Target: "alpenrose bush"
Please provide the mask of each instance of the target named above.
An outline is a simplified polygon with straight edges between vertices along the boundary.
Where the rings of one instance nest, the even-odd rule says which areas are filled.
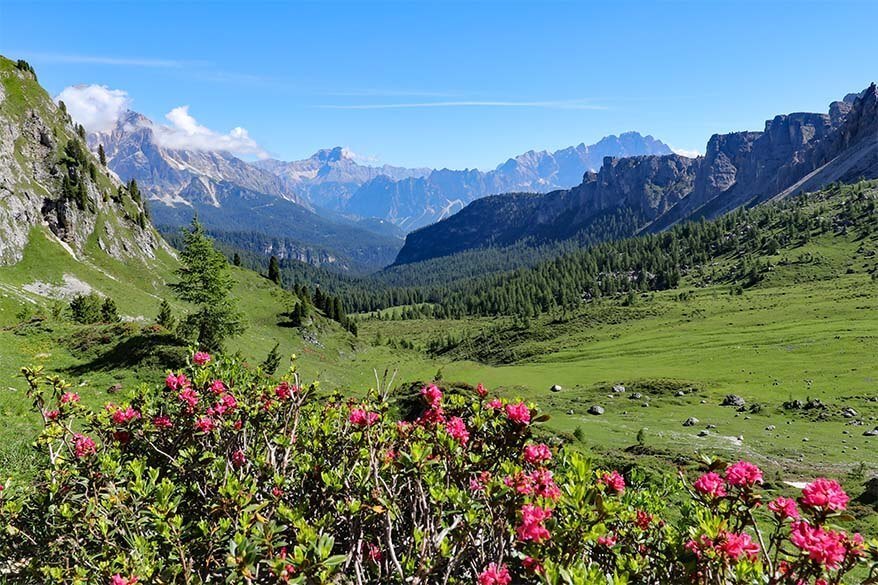
[[[747,461],[713,468],[689,485],[682,478],[651,486],[612,470],[595,469],[584,456],[539,441],[533,427],[544,419],[533,405],[491,397],[481,385],[465,396],[430,385],[421,390],[420,407],[406,420],[395,420],[386,396],[373,391],[361,400],[336,395],[316,397],[316,385],[302,385],[294,370],[277,382],[232,360],[197,353],[185,371],[169,373],[163,384],[138,389],[126,399],[90,413],[64,382],[37,369],[24,369],[30,396],[45,426],[37,442],[43,471],[34,481],[5,480],[0,493],[0,573],[13,582],[113,584],[233,582],[248,583],[463,583],[490,585],[517,583],[700,583],[835,584],[872,553],[857,534],[847,534],[834,525],[849,498],[834,480],[820,479],[810,484],[798,499],[762,500],[762,471]],[[673,500],[684,502],[672,515],[668,507]]]

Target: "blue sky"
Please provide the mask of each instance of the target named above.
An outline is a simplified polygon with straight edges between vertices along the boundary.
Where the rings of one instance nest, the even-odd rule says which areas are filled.
[[[159,122],[182,105],[185,119],[220,135],[242,126],[257,150],[282,159],[303,158],[324,147],[344,145],[367,160],[410,166],[492,168],[508,157],[530,149],[554,149],[629,130],[649,133],[679,149],[702,151],[711,133],[762,128],[765,119],[779,112],[826,110],[828,102],[864,88],[876,77],[878,2],[727,2],[707,0],[683,2],[338,2],[172,2],[18,3],[0,0],[0,53],[12,58],[24,57],[34,65],[44,86],[54,95],[74,84],[96,84],[124,92],[134,108]]]

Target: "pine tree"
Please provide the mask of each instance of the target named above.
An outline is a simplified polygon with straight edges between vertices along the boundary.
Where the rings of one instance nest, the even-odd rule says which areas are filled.
[[[235,252],[233,256],[233,265],[237,267],[240,267],[242,263],[241,257],[239,253]]]
[[[280,268],[278,260],[276,256],[271,256],[269,263],[268,270],[268,279],[279,285],[281,284],[281,279]]]
[[[107,163],[105,151],[103,145],[104,144],[99,144],[98,150],[99,160],[102,166],[106,167]]]
[[[110,297],[106,297],[103,302],[100,309],[101,315],[101,321],[105,323],[116,323],[120,321],[120,317],[114,300]]]
[[[169,331],[173,331],[176,325],[176,320],[172,312],[171,306],[164,298],[160,303],[158,315],[156,319],[156,323]]]
[[[226,338],[240,334],[243,330],[241,317],[236,307],[236,300],[230,295],[232,282],[225,256],[214,248],[212,241],[207,237],[201,224],[194,217],[190,230],[185,231],[183,241],[183,249],[180,254],[181,266],[176,273],[181,281],[170,285],[179,299],[195,304],[197,308],[195,312],[187,315],[181,324],[183,332],[192,336],[202,350],[216,352],[221,351]]]
[[[281,357],[278,350],[279,348],[279,343],[276,343],[264,360],[261,365],[262,370],[269,375],[274,375],[280,363]]]

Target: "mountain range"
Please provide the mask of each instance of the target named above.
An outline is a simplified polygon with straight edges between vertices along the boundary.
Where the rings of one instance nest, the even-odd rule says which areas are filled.
[[[524,241],[545,242],[564,240],[589,231],[601,230],[619,237],[638,233],[659,231],[686,219],[713,218],[734,209],[821,188],[830,183],[878,177],[878,90],[874,84],[865,90],[830,104],[828,113],[795,113],[776,116],[766,122],[764,130],[716,134],[709,139],[704,157],[690,158],[675,154],[605,158],[598,172],[588,172],[579,186],[543,194],[503,194],[479,199],[449,218],[409,234],[395,264],[404,264],[490,246],[505,246]],[[605,228],[610,223],[628,225],[626,234]]]

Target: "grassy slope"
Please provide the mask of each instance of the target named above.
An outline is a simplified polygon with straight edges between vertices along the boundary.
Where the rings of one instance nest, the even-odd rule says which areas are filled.
[[[507,394],[535,400],[553,414],[550,426],[568,433],[581,426],[588,447],[616,449],[632,445],[639,430],[645,428],[647,445],[687,455],[704,454],[746,455],[772,467],[799,470],[804,476],[818,469],[828,473],[843,473],[863,462],[871,471],[878,469],[878,438],[862,436],[878,423],[878,365],[875,360],[878,338],[878,285],[863,271],[874,262],[857,252],[862,243],[847,235],[817,239],[794,251],[780,251],[788,257],[811,251],[815,261],[777,266],[763,283],[739,296],[730,295],[728,287],[688,288],[689,299],[679,300],[680,289],[651,295],[632,308],[612,302],[589,308],[564,324],[537,319],[526,332],[507,331],[499,334],[494,348],[481,348],[482,353],[527,356],[502,366],[450,359],[441,366],[446,379],[483,382]],[[423,346],[438,331],[462,331],[488,327],[497,322],[476,320],[437,323],[429,321],[362,321],[361,338],[410,339]],[[815,413],[783,411],[784,400],[818,398],[829,405],[827,421],[814,421]],[[438,366],[424,363],[418,352],[407,351],[397,360],[404,371],[429,376]],[[718,406],[723,396],[732,392],[764,407],[760,413],[738,413],[732,408]],[[649,407],[629,398],[632,392],[615,397],[609,388],[621,382],[649,397]],[[867,426],[850,426],[838,411],[847,405],[856,409]],[[594,403],[607,409],[603,416],[590,416],[585,411]],[[689,415],[699,418],[701,424],[683,428],[682,423]],[[708,424],[718,425],[707,438],[696,436]],[[562,384],[564,392],[550,393],[551,384]],[[684,397],[674,396],[679,387],[688,391]]]

